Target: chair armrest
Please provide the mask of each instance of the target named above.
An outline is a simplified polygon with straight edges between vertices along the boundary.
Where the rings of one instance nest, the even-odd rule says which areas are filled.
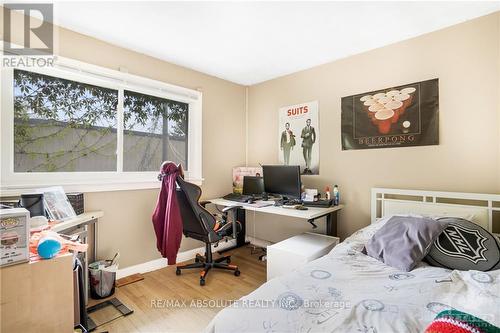
[[[203,200],[205,201],[200,201],[199,204],[203,207],[205,208],[207,204],[211,203],[211,201],[209,201]]]
[[[222,213],[226,213],[233,210],[241,209],[244,207],[242,206],[228,206],[222,209]]]

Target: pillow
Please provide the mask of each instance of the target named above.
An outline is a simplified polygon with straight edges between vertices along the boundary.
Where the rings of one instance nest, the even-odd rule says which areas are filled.
[[[407,216],[424,217],[431,218],[436,220],[442,218],[451,217],[458,218],[462,218],[471,221],[475,218],[475,214],[465,213],[448,213],[444,212],[439,214],[435,213],[429,213],[409,214],[405,215]]]
[[[462,218],[442,218],[438,220],[447,223],[448,225],[441,235],[435,241],[425,259],[430,264],[434,266],[460,270],[471,270],[486,271],[500,269],[500,241],[492,234],[480,226]]]
[[[402,271],[411,271],[427,254],[434,241],[446,227],[446,224],[438,222],[430,218],[411,216],[393,216],[385,225],[381,227],[367,243],[363,252],[372,257]]]

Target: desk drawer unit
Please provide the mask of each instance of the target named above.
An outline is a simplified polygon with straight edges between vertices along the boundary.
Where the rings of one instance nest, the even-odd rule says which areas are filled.
[[[325,255],[335,246],[339,243],[339,238],[315,233],[305,233],[287,239],[267,247],[267,280],[288,273],[309,262]]]

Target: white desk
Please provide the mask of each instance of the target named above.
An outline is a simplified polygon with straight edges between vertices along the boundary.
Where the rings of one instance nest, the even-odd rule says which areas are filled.
[[[89,224],[94,224],[94,235],[93,254],[96,260],[97,256],[97,223],[96,223],[98,219],[104,216],[103,211],[93,211],[91,212],[85,212],[73,218],[63,221],[57,223],[51,226],[52,231],[64,233],[65,231],[74,229],[76,227],[84,227],[86,232],[88,232],[88,228],[87,228]]]
[[[344,206],[343,205],[333,206],[325,208],[315,207],[307,207],[309,210],[300,210],[280,207],[274,205],[263,207],[258,207],[257,205],[226,200],[222,198],[218,198],[207,201],[213,204],[226,207],[233,206],[241,206],[242,208],[237,211],[237,220],[241,222],[243,229],[237,239],[237,246],[242,246],[245,242],[245,210],[291,217],[307,220],[315,229],[317,227],[314,221],[319,218],[326,217],[326,235],[333,236],[337,236],[337,212],[341,210]]]
[[[103,217],[104,215],[103,211],[94,211],[92,212],[85,212],[82,214],[76,216],[76,217],[60,222],[58,222],[51,227],[51,230],[58,232],[73,227],[83,224],[85,224],[97,219]]]

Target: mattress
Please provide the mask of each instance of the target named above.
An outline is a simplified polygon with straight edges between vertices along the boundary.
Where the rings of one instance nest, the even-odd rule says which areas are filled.
[[[397,332],[422,332],[440,311],[452,308],[469,313],[500,327],[500,270],[487,272],[471,271],[453,271],[420,263],[412,272],[401,272],[361,253],[362,247],[385,222],[381,221],[360,230],[333,249],[328,255],[311,262],[288,274],[270,280],[250,294],[237,301],[217,314],[204,331],[209,333],[230,332],[366,332],[374,333]]]

